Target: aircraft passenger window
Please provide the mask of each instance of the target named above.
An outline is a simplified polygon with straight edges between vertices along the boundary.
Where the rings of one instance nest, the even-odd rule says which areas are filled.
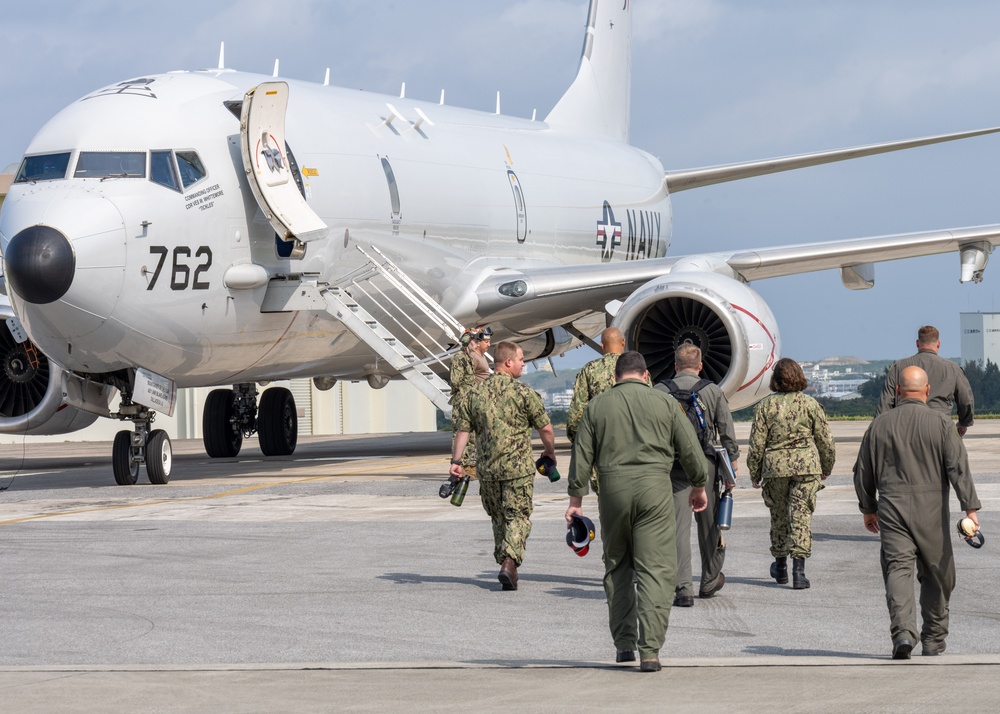
[[[193,151],[176,151],[176,157],[182,183],[185,189],[189,187],[206,176],[207,173],[197,153]]]
[[[173,190],[180,192],[180,188],[174,167],[172,156],[172,152],[168,150],[161,151],[152,151],[150,165],[150,180],[154,183],[161,185]]]
[[[37,181],[61,179],[65,178],[70,158],[70,152],[29,156],[24,158],[13,183],[33,182]]]
[[[79,156],[74,174],[74,178],[144,178],[146,174],[146,152],[81,152]]]

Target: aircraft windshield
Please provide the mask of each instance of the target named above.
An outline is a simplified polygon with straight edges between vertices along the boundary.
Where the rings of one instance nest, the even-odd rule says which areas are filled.
[[[70,152],[29,156],[25,156],[13,182],[17,183],[61,179],[65,178],[66,173],[70,158]]]
[[[81,152],[78,158],[74,178],[144,178],[146,174],[146,152]]]
[[[172,156],[172,152],[168,150],[159,151],[155,150],[151,152],[150,173],[150,180],[155,183],[159,184],[175,191],[180,191],[174,168]]]
[[[196,152],[192,151],[176,151],[175,153],[182,183],[185,189],[205,177],[206,172],[202,163]]]

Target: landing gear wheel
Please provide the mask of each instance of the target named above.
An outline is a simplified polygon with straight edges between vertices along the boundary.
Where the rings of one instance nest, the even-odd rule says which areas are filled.
[[[227,389],[218,389],[211,391],[208,395],[203,412],[203,441],[207,455],[213,458],[231,458],[237,456],[241,449],[243,438],[242,431],[233,423],[234,407],[234,391]]]
[[[146,471],[151,484],[168,484],[172,462],[172,449],[169,437],[164,430],[158,429],[152,431],[149,435],[146,446]]]
[[[297,414],[293,395],[287,388],[273,387],[261,393],[257,421],[259,444],[264,456],[280,456],[289,455],[294,452],[297,441]]]
[[[139,470],[139,464],[131,459],[131,443],[132,431],[122,430],[115,435],[112,453],[112,463],[114,476],[117,484],[122,485],[133,485],[137,482]]]

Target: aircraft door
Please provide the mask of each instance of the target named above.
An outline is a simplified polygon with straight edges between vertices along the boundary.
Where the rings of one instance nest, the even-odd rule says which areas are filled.
[[[241,154],[249,185],[262,211],[280,237],[286,241],[304,243],[326,237],[329,231],[328,227],[308,205],[300,192],[293,175],[286,146],[284,129],[289,87],[285,82],[264,82],[246,93],[241,110]]]

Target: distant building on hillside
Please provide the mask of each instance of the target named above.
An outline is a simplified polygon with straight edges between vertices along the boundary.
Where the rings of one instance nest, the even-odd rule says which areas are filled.
[[[972,361],[980,361],[984,366],[988,360],[1000,365],[1000,313],[994,312],[978,312],[974,313],[960,313],[961,349],[961,358],[962,364]]]

